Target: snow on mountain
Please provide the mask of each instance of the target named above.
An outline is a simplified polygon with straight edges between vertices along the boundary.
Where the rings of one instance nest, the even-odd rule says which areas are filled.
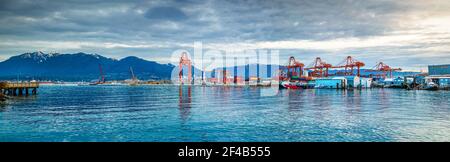
[[[99,65],[101,66],[107,78],[112,80],[129,78],[129,67],[132,67],[138,76],[142,79],[168,79],[174,66],[164,64],[160,64],[153,61],[149,61],[136,57],[132,56],[119,60],[105,57],[98,54],[89,54],[81,52],[72,54],[67,54],[51,53],[49,54],[38,51],[39,52],[26,53],[11,57],[8,59],[0,63],[0,79],[16,78],[19,75],[28,76],[32,78],[72,80],[89,80],[94,78],[98,78],[99,72]]]

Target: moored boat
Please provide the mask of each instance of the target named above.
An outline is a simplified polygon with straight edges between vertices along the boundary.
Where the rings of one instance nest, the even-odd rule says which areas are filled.
[[[294,82],[284,81],[286,82],[281,82],[281,86],[284,88],[289,89],[298,89],[305,88],[307,87],[307,83],[301,82]]]
[[[429,82],[429,84],[428,82],[424,89],[427,90],[438,90],[438,88],[439,88],[437,84],[433,82]]]

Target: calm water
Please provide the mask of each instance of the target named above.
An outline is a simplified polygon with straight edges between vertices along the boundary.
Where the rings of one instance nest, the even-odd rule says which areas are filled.
[[[324,90],[281,90],[277,96],[264,97],[260,96],[260,88],[189,87],[167,86],[112,87],[104,86],[46,86],[40,88],[37,96],[10,100],[0,105],[0,141],[450,141],[450,91],[409,91],[397,89],[371,89],[358,91]]]

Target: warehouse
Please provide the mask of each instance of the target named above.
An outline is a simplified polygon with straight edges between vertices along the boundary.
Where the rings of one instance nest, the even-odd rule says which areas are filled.
[[[428,68],[429,75],[450,75],[450,64],[446,64],[442,65],[429,65]]]
[[[345,88],[346,83],[346,79],[344,78],[332,78],[334,79],[326,78],[315,79],[315,88],[323,88],[340,89]]]
[[[404,78],[399,77],[397,78],[387,78],[382,81],[384,82],[382,82],[385,88],[402,88],[404,83]]]
[[[450,76],[428,76],[424,78],[426,79],[425,80],[426,84],[430,84],[428,83],[432,82],[434,83],[437,84],[438,88],[441,89],[450,89]]]
[[[360,80],[360,87],[363,88],[370,88],[372,84],[372,78],[365,78],[361,77]]]

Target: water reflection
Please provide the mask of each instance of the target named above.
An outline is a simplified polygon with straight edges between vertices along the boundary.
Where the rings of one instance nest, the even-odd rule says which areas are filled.
[[[7,111],[11,104],[18,103],[22,103],[26,104],[35,102],[37,99],[37,95],[33,94],[33,95],[14,96],[9,96],[9,98],[4,101],[0,101],[0,112]]]
[[[391,107],[390,102],[391,102],[390,99],[391,97],[395,97],[389,92],[393,91],[389,89],[390,90],[387,90],[387,91],[383,88],[380,89],[379,88],[376,95],[378,96],[377,100],[378,98],[378,102],[380,106],[380,107],[382,110],[387,109],[390,107]]]
[[[302,109],[304,105],[302,102],[303,99],[300,93],[301,93],[302,90],[294,90],[288,89],[287,88],[286,93],[288,100],[288,110],[291,111]]]
[[[191,104],[192,100],[191,102],[192,95],[191,97],[192,89],[192,88],[190,85],[186,86],[180,85],[179,88],[179,104],[180,116],[183,121],[185,121],[189,118],[190,110],[192,105]],[[186,89],[183,93],[183,88],[184,90],[186,87]]]
[[[345,90],[344,89],[343,94],[344,92],[346,97],[343,98],[345,105],[345,111],[350,119],[350,117],[353,117],[358,116],[362,106],[361,102],[361,90],[357,89],[353,89],[355,90]]]
[[[5,102],[1,102],[0,100],[0,112],[6,111],[7,104]]]
[[[4,112],[0,103],[0,141],[161,141],[165,142],[170,141],[448,141],[450,136],[449,103],[450,93],[446,91],[410,91],[391,89],[372,89],[348,91],[328,89],[281,90],[280,95],[268,97],[260,95],[260,88],[250,87],[184,86],[146,86],[130,87],[126,86],[112,87],[91,86],[87,87],[44,87],[36,99],[27,98],[7,100]]]

